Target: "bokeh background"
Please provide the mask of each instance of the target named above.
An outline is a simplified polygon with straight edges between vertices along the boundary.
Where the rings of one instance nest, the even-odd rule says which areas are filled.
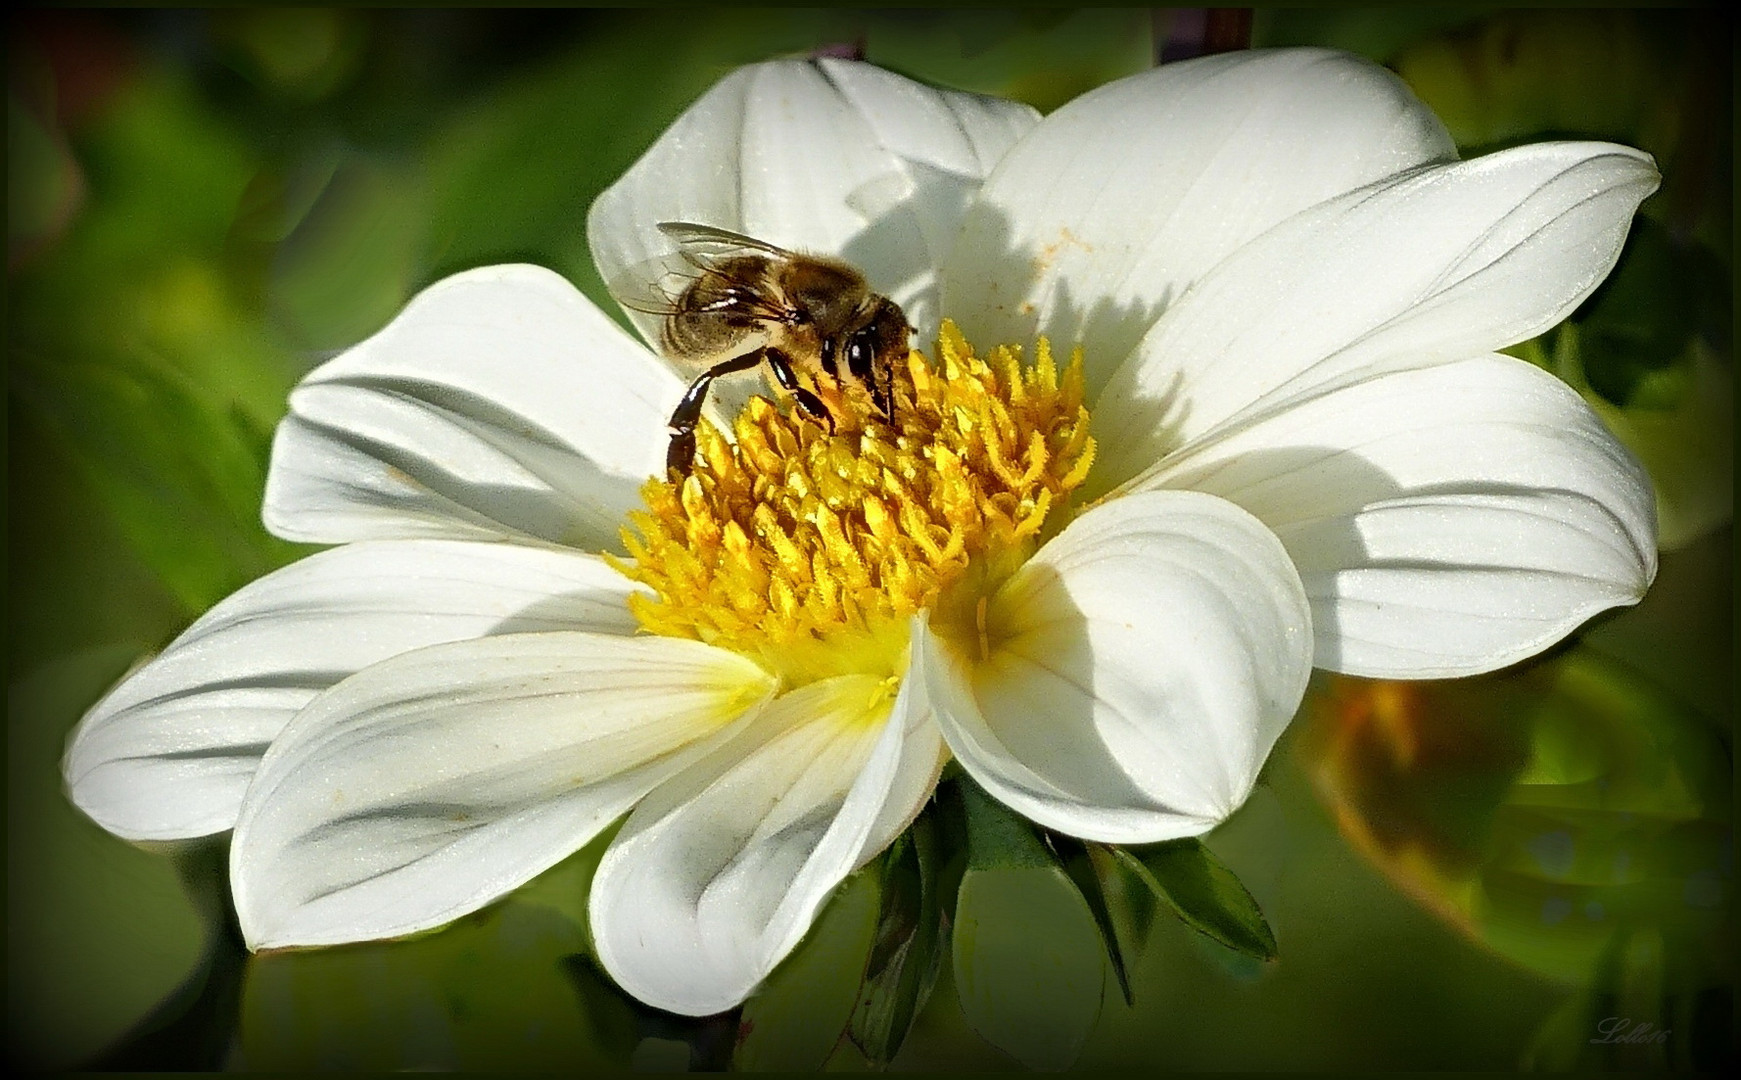
[[[723,12],[34,11],[8,16],[8,606],[7,1045],[11,1062],[35,1068],[673,1068],[724,1061],[733,1031],[635,1014],[584,962],[586,853],[476,918],[416,941],[249,959],[228,922],[221,841],[144,850],[107,836],[65,802],[57,764],[70,726],[117,677],[230,590],[311,550],[266,536],[257,515],[271,431],[298,376],[381,326],[416,290],[448,273],[497,261],[541,262],[610,307],[585,250],[586,207],[692,99],[735,64],[832,47],[938,84],[1017,97],[1045,111],[1098,84],[1203,47],[1203,12]],[[1224,948],[1173,919],[1157,919],[1132,967],[1130,1004],[1109,975],[1086,1016],[1082,1067],[1258,1068],[1716,1067],[1734,1059],[1732,795],[1733,637],[1732,31],[1714,12],[1410,10],[1256,12],[1254,45],[1328,44],[1388,63],[1444,118],[1466,155],[1553,136],[1613,138],[1653,152],[1664,172],[1611,282],[1564,326],[1514,351],[1573,384],[1648,466],[1658,489],[1664,553],[1657,586],[1639,607],[1600,620],[1540,661],[1481,680],[1407,686],[1320,677],[1249,805],[1207,840],[1263,906],[1281,953],[1267,964]],[[866,905],[845,894],[749,1013],[763,1021],[737,1062],[856,1069],[865,1059],[803,1009],[863,951]],[[1017,1068],[967,1023],[946,970],[893,1067]],[[1595,1041],[1614,1017],[1639,1040]]]

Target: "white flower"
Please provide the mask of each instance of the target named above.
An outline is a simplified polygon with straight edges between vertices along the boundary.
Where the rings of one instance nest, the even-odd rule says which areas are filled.
[[[1341,53],[1297,50],[1226,55],[1168,66],[1096,90],[1041,121],[1025,106],[925,88],[869,66],[836,60],[760,64],[731,74],[693,106],[592,210],[592,252],[606,278],[666,250],[658,221],[698,221],[850,260],[905,308],[929,348],[947,315],[975,343],[1080,343],[1097,456],[1073,512],[1047,522],[1043,547],[999,522],[963,527],[999,573],[925,592],[951,556],[887,555],[870,540],[826,541],[844,565],[882,558],[880,586],[804,608],[763,573],[764,600],[821,645],[724,647],[638,631],[653,602],[603,558],[662,458],[681,379],[553,273],[527,266],[486,267],[432,285],[383,331],[307,377],[278,433],[263,513],[279,536],[342,545],[254,582],[216,607],[86,716],[65,760],[72,798],[102,825],[129,839],[184,838],[232,829],[233,897],[251,947],[314,945],[408,934],[443,924],[522,885],[633,809],[598,870],[590,908],[599,957],[626,989],[660,1008],[701,1015],[739,1003],[799,940],[831,890],[913,820],[950,753],[992,794],[1044,826],[1091,839],[1133,843],[1203,833],[1237,809],[1302,696],[1310,667],[1401,679],[1477,674],[1532,656],[1600,610],[1637,601],[1656,571],[1649,483],[1572,391],[1498,350],[1561,321],[1612,269],[1633,212],[1659,179],[1647,155],[1605,143],[1531,145],[1460,163],[1439,123],[1386,71]],[[717,520],[673,495],[661,522],[718,547]],[[893,624],[863,614],[896,594],[895,573],[918,573],[914,614]],[[717,628],[731,611],[672,599],[666,614]],[[1074,399],[1054,386],[1038,431],[1063,432]],[[1026,496],[961,511],[1046,518]],[[1004,394],[1008,385],[962,377],[937,393]],[[1042,503],[1078,481],[1047,465]],[[852,514],[871,515],[869,488],[852,488]],[[759,405],[756,423],[798,425]]]

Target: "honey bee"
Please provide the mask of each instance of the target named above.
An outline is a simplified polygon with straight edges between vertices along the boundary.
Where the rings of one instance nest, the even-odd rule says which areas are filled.
[[[727,230],[693,223],[665,222],[657,227],[677,244],[677,257],[650,274],[644,269],[611,286],[625,308],[662,317],[658,346],[667,357],[686,364],[707,366],[691,383],[670,418],[667,468],[685,476],[692,466],[696,448],[695,430],[710,386],[717,377],[766,364],[779,386],[792,395],[799,409],[834,431],[834,419],[820,397],[800,383],[799,373],[860,384],[883,417],[893,419],[895,366],[907,356],[911,328],[897,303],[872,291],[862,273],[838,259],[794,252]]]

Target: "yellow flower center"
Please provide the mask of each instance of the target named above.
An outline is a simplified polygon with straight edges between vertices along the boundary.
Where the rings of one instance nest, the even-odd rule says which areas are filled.
[[[1080,351],[1060,374],[1043,338],[1032,364],[1022,364],[1019,348],[1001,347],[980,359],[952,324],[944,323],[934,363],[915,350],[896,371],[894,420],[884,419],[861,388],[819,374],[804,381],[827,404],[836,428],[754,397],[734,422],[735,442],[703,423],[694,469],[679,482],[652,480],[643,489],[647,510],[632,513],[623,537],[633,561],[612,560],[619,570],[652,589],[629,600],[638,621],[649,632],[695,639],[755,658],[791,686],[849,672],[889,676],[902,672],[910,616],[940,603],[977,615],[983,638],[986,596],[1037,548],[1049,516],[1055,517],[1087,474],[1095,453],[1083,397]]]

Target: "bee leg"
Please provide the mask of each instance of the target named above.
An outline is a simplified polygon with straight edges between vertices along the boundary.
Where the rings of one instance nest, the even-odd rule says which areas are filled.
[[[778,350],[770,348],[763,350],[779,385],[792,394],[801,409],[819,422],[825,423],[830,434],[835,433],[835,423],[829,410],[817,396],[800,385],[788,357]]]
[[[697,447],[697,441],[693,430],[674,433],[671,437],[667,454],[667,473],[674,471],[680,476],[687,475],[692,466]]]
[[[672,433],[667,455],[667,469],[676,471],[679,476],[687,475],[692,466],[697,444],[694,430],[699,421],[709,387],[716,376],[751,369],[763,361],[763,350],[758,349],[747,354],[724,361],[703,372],[692,382],[668,420],[668,427]]]
[[[894,420],[894,388],[893,383],[894,373],[892,365],[885,364],[880,367],[881,377],[873,393],[874,402],[882,413],[885,419],[891,422]]]

